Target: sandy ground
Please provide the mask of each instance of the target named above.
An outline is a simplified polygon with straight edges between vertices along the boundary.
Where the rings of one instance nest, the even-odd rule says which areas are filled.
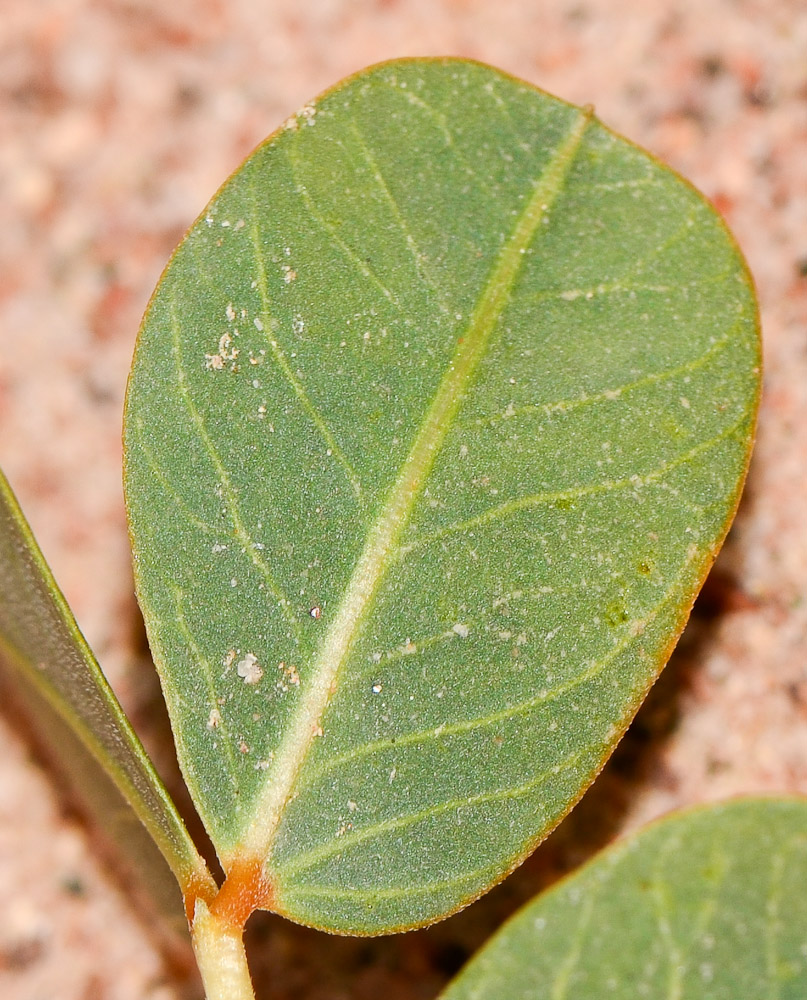
[[[679,805],[763,790],[807,794],[807,419],[807,11],[802,0],[680,0],[652,5],[628,0],[299,0],[298,4],[243,0],[0,0],[0,459],[92,647],[172,779],[165,730],[133,597],[120,487],[120,416],[127,369],[140,314],[171,249],[221,181],[262,137],[322,88],[369,63],[401,55],[456,54],[488,61],[577,103],[594,103],[602,120],[670,162],[713,199],[736,233],[758,283],[765,341],[766,385],[755,458],[740,516],[677,654],[614,760],[572,817],[513,878],[468,911],[428,931],[374,942],[330,939],[265,916],[250,931],[260,997],[317,1000],[386,996],[391,1000],[434,997],[445,979],[518,902],[618,832]],[[69,817],[12,721],[0,719],[0,994],[6,1000],[178,1000],[182,991],[148,929],[104,871],[81,828]]]

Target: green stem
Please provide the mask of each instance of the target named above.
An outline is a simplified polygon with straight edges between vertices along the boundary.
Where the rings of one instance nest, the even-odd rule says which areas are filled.
[[[254,993],[247,963],[243,940],[243,929],[211,912],[204,900],[198,899],[195,904],[192,928],[192,941],[203,982],[207,1000],[255,1000]]]

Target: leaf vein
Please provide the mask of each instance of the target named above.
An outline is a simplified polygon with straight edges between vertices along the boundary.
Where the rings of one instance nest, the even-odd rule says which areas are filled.
[[[685,284],[651,284],[629,283],[619,280],[611,282],[605,282],[586,288],[561,289],[553,288],[540,289],[525,298],[524,302],[548,301],[559,298],[570,302],[582,299],[590,300],[624,293],[647,292],[661,293],[686,292],[691,289],[718,284],[725,281],[733,276],[733,272],[728,269],[720,274],[707,276]]]
[[[297,154],[296,141],[289,145],[288,156],[295,184],[295,191],[304,203],[310,215],[325,231],[346,257],[366,279],[370,280],[381,292],[385,298],[400,310],[401,306],[397,298],[362,257],[343,239],[334,226],[322,213],[318,208],[307,188],[299,179],[299,159]]]
[[[204,655],[195,640],[188,624],[184,608],[184,594],[180,588],[169,584],[169,589],[173,597],[176,609],[177,627],[197,665],[201,668],[205,680],[211,711],[217,712],[219,721],[216,727],[220,729],[225,754],[229,761],[230,778],[236,790],[236,796],[241,794],[235,755],[228,736],[228,728],[219,709],[218,694],[213,667]]]
[[[712,438],[700,443],[688,451],[642,475],[635,474],[619,479],[573,487],[563,490],[534,494],[507,501],[466,520],[449,525],[423,536],[400,548],[397,557],[401,562],[413,551],[432,544],[442,538],[488,524],[524,510],[560,501],[573,501],[604,493],[612,493],[631,488],[640,489],[663,478],[665,474],[692,461],[697,456],[736,434],[743,426],[749,414],[746,409],[737,421]],[[691,504],[692,509],[701,509],[698,505]]]
[[[173,339],[172,350],[174,358],[180,394],[216,473],[235,534],[255,567],[265,580],[282,613],[295,632],[298,642],[302,635],[299,622],[292,609],[292,605],[259,552],[241,517],[237,494],[233,486],[228,473],[207,429],[201,414],[192,399],[181,355],[180,327],[176,313],[176,299],[172,303],[171,315]]]
[[[521,798],[538,789],[554,776],[575,766],[586,753],[582,750],[576,750],[561,763],[549,768],[530,780],[520,784],[434,804],[415,813],[410,813],[379,822],[363,829],[347,833],[337,840],[328,841],[315,848],[302,852],[283,864],[283,876],[290,876],[358,844],[385,834],[405,829],[453,810],[464,808],[472,809],[489,803]]]
[[[667,992],[667,1000],[681,1000],[682,995],[684,966],[682,956],[669,919],[669,913],[672,909],[669,897],[667,881],[660,874],[662,870],[669,871],[670,867],[667,858],[668,853],[678,846],[677,837],[673,832],[660,848],[651,886],[653,910],[660,939],[666,954],[668,965]]]
[[[416,270],[421,280],[434,292],[441,310],[445,312],[449,312],[449,306],[446,301],[444,292],[429,275],[425,256],[419,248],[407,224],[403,214],[384,177],[376,160],[368,146],[356,122],[351,122],[350,127],[356,139],[358,145],[374,179],[381,190],[402,233],[408,249],[414,261]]]
[[[580,961],[584,939],[593,915],[595,902],[599,894],[596,888],[590,888],[580,910],[580,916],[575,928],[575,932],[569,943],[566,956],[559,966],[552,984],[550,1000],[566,1000],[572,976]]]
[[[285,889],[284,898],[315,897],[354,899],[395,899],[437,892],[468,882],[472,882],[482,877],[487,877],[499,871],[499,865],[486,865],[456,876],[410,886],[391,886],[371,889],[358,887],[342,888],[326,884],[305,883]]]
[[[266,338],[278,367],[291,387],[304,411],[317,428],[328,449],[339,462],[349,481],[353,492],[358,500],[363,500],[363,490],[356,470],[337,441],[327,422],[311,401],[302,384],[293,371],[283,350],[274,335],[270,336],[268,332],[271,328],[271,313],[266,270],[257,226],[258,213],[255,204],[254,189],[250,188],[253,192],[253,220],[250,228],[258,279],[258,285],[262,304],[263,322]]]
[[[153,474],[162,487],[164,491],[177,505],[183,511],[190,522],[201,531],[206,534],[213,535],[217,533],[212,526],[196,515],[171,485],[170,481],[158,462],[152,450],[144,441],[141,423],[138,421],[138,446],[145,457],[147,463]]]
[[[454,137],[449,127],[446,115],[435,108],[421,97],[410,90],[402,90],[388,82],[391,89],[411,105],[420,108],[434,120],[445,141],[447,148],[451,150],[452,154],[462,166],[466,175],[473,178],[477,183],[479,190],[491,199],[491,194],[488,185],[483,183],[478,173],[470,164],[455,142]]]
[[[318,766],[310,768],[300,782],[300,787],[308,786],[332,771],[346,764],[382,751],[409,745],[423,745],[434,740],[491,726],[529,712],[533,709],[559,698],[600,675],[616,657],[620,655],[637,636],[645,631],[653,622],[676,593],[680,584],[677,578],[658,601],[642,618],[624,625],[625,634],[600,658],[579,674],[554,688],[544,691],[526,701],[486,715],[459,722],[445,724],[416,732],[378,740],[331,758]],[[694,556],[694,552],[685,565],[684,570]]]
[[[557,412],[565,413],[602,402],[613,402],[626,393],[651,385],[660,385],[681,375],[690,374],[700,369],[710,360],[718,355],[731,342],[731,338],[740,326],[739,320],[719,338],[714,341],[704,353],[679,365],[661,372],[653,372],[629,383],[611,387],[601,392],[572,399],[557,400],[538,404],[526,404],[508,411],[482,417],[457,425],[457,432],[470,427],[495,426],[504,421],[508,421],[516,417],[540,413],[547,415]]]

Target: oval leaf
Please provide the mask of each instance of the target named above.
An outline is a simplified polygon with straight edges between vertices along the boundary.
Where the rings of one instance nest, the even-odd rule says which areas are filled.
[[[640,997],[675,997],[690,1000],[732,1000],[768,997],[797,999],[807,996],[807,802],[796,800],[745,801],[694,811],[657,823],[597,857],[593,862],[520,910],[475,957],[441,996],[441,1000],[471,1000],[482,996],[513,1000],[607,996],[616,1000]]]
[[[138,824],[143,824],[184,890],[212,889],[211,879],[175,806],[98,665],[48,567],[4,475],[0,471],[0,652],[14,671],[21,700],[39,739],[74,789],[91,821],[103,823],[122,853],[138,860],[140,883],[151,883],[160,908],[173,898],[169,881],[167,897],[164,866],[152,856]]]
[[[130,382],[126,420],[126,484],[140,598],[175,728],[179,757],[195,800],[226,866],[265,864],[273,908],[297,920],[333,930],[373,933],[429,922],[477,896],[521,860],[570,808],[598,771],[666,659],[734,511],[748,458],[756,405],[758,352],[755,303],[740,254],[715,213],[691,187],[581,110],[484,66],[455,60],[415,60],[373,67],[308,105],[254,153],[219,192],[172,259],[144,320]]]

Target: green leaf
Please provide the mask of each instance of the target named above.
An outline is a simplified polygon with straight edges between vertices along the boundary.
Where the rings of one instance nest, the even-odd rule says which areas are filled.
[[[441,995],[441,1000],[472,1000],[492,996],[500,1000],[563,1000],[570,998],[672,997],[689,1000],[731,1000],[774,997],[778,1000],[802,1000],[807,991],[807,801],[770,799],[744,801],[691,811],[659,822],[603,852],[585,867],[520,910],[475,957]]]
[[[735,509],[748,459],[758,390],[756,305],[742,258],[718,217],[689,185],[581,110],[484,66],[456,60],[413,60],[372,67],[307,106],[257,150],[222,188],[176,252],[151,302],[136,350],[126,412],[126,483],[138,591],[175,730],[181,767],[226,869],[265,862],[271,896],[263,904],[305,923],[338,931],[376,933],[429,922],[477,897],[518,863],[572,806],[603,764],[668,655]]]
[[[27,681],[27,671],[4,669],[7,663],[0,652],[0,698],[4,714],[11,719],[46,766],[61,801],[86,824],[91,836],[93,853],[101,858],[146,925],[156,931],[155,941],[166,956],[185,965],[193,961],[189,948],[188,924],[181,894],[171,870],[152,837],[109,774],[79,738],[73,728],[40,691]]]
[[[137,882],[151,881],[158,908],[165,912],[172,908],[165,888],[166,869],[151,855],[147,838],[139,836],[142,822],[183,888],[198,891],[210,877],[174,805],[86,643],[40,551],[5,477],[0,471],[0,652],[13,671],[8,675],[45,751],[69,779],[85,813],[111,831],[114,840],[137,862]]]

